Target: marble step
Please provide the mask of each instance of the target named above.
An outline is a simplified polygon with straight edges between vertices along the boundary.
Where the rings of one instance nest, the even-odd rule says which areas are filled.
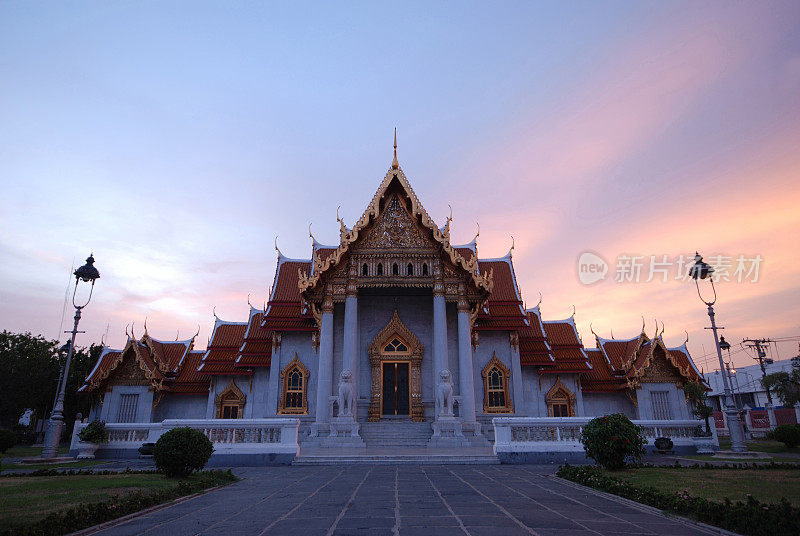
[[[456,455],[349,455],[347,456],[300,456],[293,461],[292,465],[306,466],[311,465],[399,465],[403,464],[426,465],[444,465],[448,464],[455,465],[495,465],[500,463],[496,456],[490,455],[476,455],[472,456]]]

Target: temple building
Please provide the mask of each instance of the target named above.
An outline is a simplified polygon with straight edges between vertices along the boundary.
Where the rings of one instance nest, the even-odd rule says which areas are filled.
[[[299,444],[320,447],[359,447],[387,443],[386,437],[398,437],[398,444],[414,446],[489,446],[494,439],[492,418],[505,416],[569,418],[621,412],[633,419],[681,420],[693,418],[681,386],[688,381],[703,381],[685,345],[669,348],[658,332],[648,335],[643,327],[630,339],[595,338],[589,349],[580,338],[573,318],[546,320],[541,305],[525,310],[510,252],[501,258],[479,258],[477,236],[469,244],[453,245],[450,241],[451,217],[440,226],[429,216],[397,162],[396,144],[394,161],[362,215],[350,228],[339,218],[339,244],[328,246],[313,240],[309,259],[290,259],[278,252],[277,267],[265,309],[252,307],[237,322],[216,318],[206,350],[195,350],[195,340],[164,341],[130,332],[124,349],[106,349],[80,389],[94,398],[92,416],[110,423],[152,423],[170,419],[234,419],[299,418]],[[392,426],[404,430],[403,437],[391,434]]]

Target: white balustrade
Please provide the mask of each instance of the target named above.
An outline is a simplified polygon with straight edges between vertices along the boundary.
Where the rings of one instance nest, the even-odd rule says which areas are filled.
[[[148,442],[156,442],[161,435],[172,428],[188,427],[202,431],[212,442],[215,454],[255,454],[260,453],[297,454],[299,448],[298,443],[299,418],[281,418],[279,419],[224,419],[202,420],[175,419],[154,423],[107,423],[108,442],[101,445],[100,450],[134,450]],[[70,450],[77,449],[78,434],[89,422],[76,422]]]
[[[497,417],[492,420],[495,432],[494,452],[573,452],[584,451],[579,439],[584,426],[595,417],[558,417],[538,418],[516,417]],[[684,446],[693,445],[693,436],[698,427],[704,427],[703,421],[693,420],[634,420],[633,423],[640,426],[650,446],[657,437],[669,437],[676,446]]]

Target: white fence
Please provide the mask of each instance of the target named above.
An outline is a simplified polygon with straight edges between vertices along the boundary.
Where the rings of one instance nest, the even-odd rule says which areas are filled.
[[[564,417],[542,418],[510,417],[497,417],[492,420],[494,426],[495,440],[494,449],[495,453],[506,453],[545,452],[578,453],[584,450],[579,440],[582,429],[593,417]],[[649,444],[659,437],[669,437],[677,448],[695,447],[694,435],[697,428],[701,426],[705,429],[704,421],[696,420],[633,420],[635,424],[641,426]]]
[[[108,442],[101,445],[99,453],[105,450],[121,451],[138,449],[144,443],[150,442],[155,443],[162,434],[171,429],[179,427],[189,427],[202,431],[213,443],[215,455],[226,454],[284,454],[297,455],[299,450],[298,439],[299,418],[281,418],[279,419],[227,419],[199,420],[177,419],[167,420],[157,423],[107,423]],[[74,428],[70,450],[77,450],[78,434],[89,422],[77,422]]]

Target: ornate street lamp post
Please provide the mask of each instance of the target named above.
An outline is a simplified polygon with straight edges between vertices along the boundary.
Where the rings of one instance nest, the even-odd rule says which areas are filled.
[[[92,254],[86,260],[86,264],[77,269],[74,273],[76,280],[72,299],[73,305],[76,309],[73,329],[64,333],[71,333],[66,362],[58,384],[56,399],[47,427],[41,458],[56,458],[58,445],[63,427],[64,400],[70,365],[74,350],[76,334],[80,333],[77,328],[81,317],[81,312],[91,299],[95,282],[100,276],[99,272],[93,265],[95,261]],[[79,305],[75,302],[78,285],[81,281],[91,284],[88,297],[85,302]]]
[[[718,336],[718,329],[723,329],[716,326],[713,306],[717,298],[714,286],[713,279],[709,277],[714,271],[713,267],[704,262],[697,252],[694,265],[690,269],[689,274],[695,281],[699,298],[708,308],[708,313],[711,323],[711,327],[705,329],[711,329],[714,336],[724,388],[724,402],[731,442],[731,450],[735,452],[746,452],[747,448],[744,441],[744,434],[739,413],[734,406],[730,386],[730,379],[727,375],[722,356],[722,343],[729,346],[725,340],[721,342]],[[703,298],[698,281],[708,279],[713,293],[713,298],[710,302]]]

